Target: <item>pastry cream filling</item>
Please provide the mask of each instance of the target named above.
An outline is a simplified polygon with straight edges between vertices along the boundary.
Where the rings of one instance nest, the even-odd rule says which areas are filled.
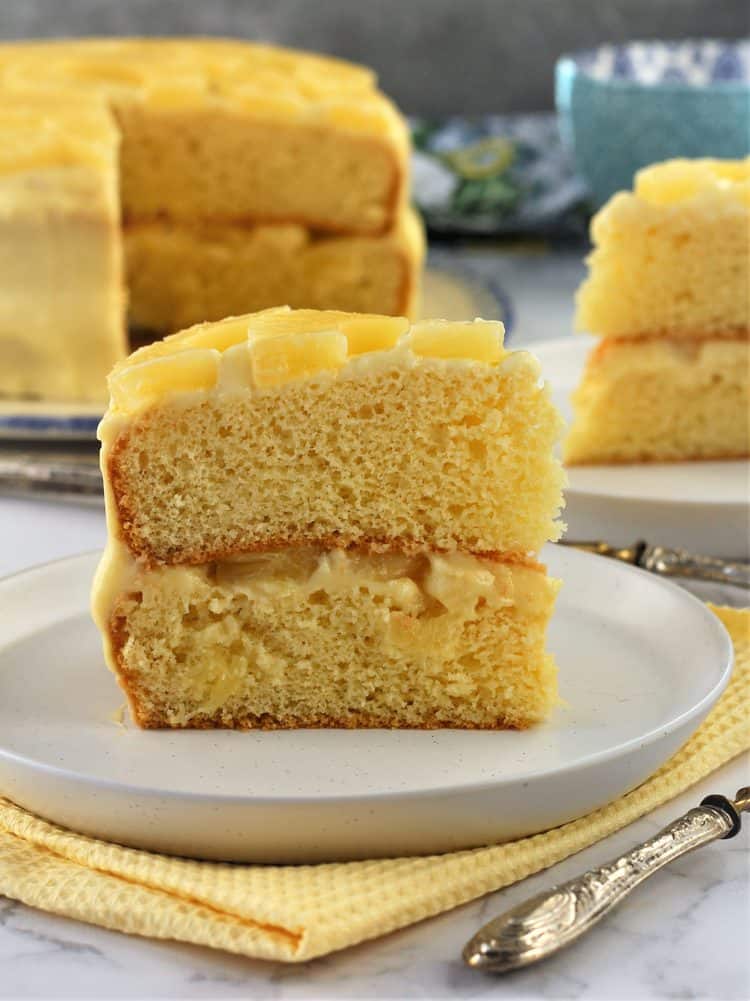
[[[147,586],[187,598],[195,593],[197,581],[243,594],[254,601],[271,602],[291,596],[303,600],[321,591],[333,596],[362,589],[382,598],[386,609],[413,615],[448,613],[463,620],[471,619],[480,601],[494,607],[512,604],[514,600],[513,566],[496,559],[490,559],[459,552],[407,555],[396,553],[372,553],[315,547],[290,547],[284,550],[246,555],[196,566],[173,566],[148,569],[138,563],[122,543],[111,539],[99,566],[92,594],[92,615],[106,637],[109,631],[112,612],[118,600]]]

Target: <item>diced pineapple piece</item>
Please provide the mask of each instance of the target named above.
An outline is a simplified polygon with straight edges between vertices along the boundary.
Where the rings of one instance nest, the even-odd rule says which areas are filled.
[[[275,307],[250,316],[252,324],[250,329],[251,339],[300,333],[309,334],[340,329],[340,322],[353,315],[336,311],[321,311],[310,309],[292,310],[288,307]]]
[[[349,355],[354,356],[369,352],[391,349],[399,339],[409,328],[409,321],[403,317],[393,317],[371,316],[362,315],[353,317],[340,323],[339,328],[346,337],[348,342]]]
[[[438,320],[420,322],[413,325],[411,329],[411,348],[416,355],[447,359],[453,358],[474,360],[492,364],[498,363],[503,355],[503,346],[504,328],[502,323],[493,321],[455,322]]]
[[[119,369],[111,376],[109,385],[112,403],[116,409],[127,411],[138,409],[151,399],[165,394],[212,389],[216,384],[219,372],[220,352],[209,349],[196,349],[156,358],[132,366]]]
[[[253,379],[256,386],[262,388],[280,385],[293,380],[312,376],[322,371],[339,369],[347,361],[347,340],[340,331],[324,331],[307,334],[288,334],[275,337],[261,337],[250,341],[250,351]]]
[[[668,205],[692,198],[702,191],[728,186],[740,188],[747,185],[750,180],[750,159],[742,161],[696,160],[676,159],[644,168],[635,175],[635,194],[654,205]]]
[[[247,317],[231,317],[221,321],[197,325],[192,333],[179,340],[180,347],[199,348],[211,348],[222,351],[248,339],[249,321]]]
[[[742,160],[715,160],[711,161],[712,169],[720,179],[738,183],[747,184],[750,180],[750,156]]]

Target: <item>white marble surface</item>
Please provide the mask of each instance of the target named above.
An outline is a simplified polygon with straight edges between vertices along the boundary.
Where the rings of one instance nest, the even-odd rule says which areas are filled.
[[[621,853],[711,792],[730,794],[750,780],[748,759],[732,763],[683,796],[611,838],[520,884],[388,937],[300,967],[257,962],[191,946],[137,939],[39,912],[0,897],[0,998],[201,998],[357,999],[362,998],[572,998],[621,1001],[639,999],[696,998],[708,1001],[746,1001],[750,996],[750,894],[748,888],[748,829],[734,840],[707,846],[654,877],[591,934],[567,952],[541,966],[503,978],[492,978],[461,967],[460,946],[484,921],[539,890]],[[0,497],[0,576],[33,564],[99,547],[105,537],[102,511]]]

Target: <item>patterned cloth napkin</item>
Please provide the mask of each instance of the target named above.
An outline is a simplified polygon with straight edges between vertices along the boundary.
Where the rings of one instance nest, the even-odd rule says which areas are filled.
[[[711,606],[730,632],[736,651],[735,669],[727,690],[698,731],[669,762],[637,789],[589,815],[551,831],[506,844],[438,856],[306,866],[242,866],[184,860],[142,852],[87,838],[44,821],[0,798],[0,893],[38,908],[132,934],[192,942],[254,957],[292,962],[307,960],[398,929],[520,880],[555,863],[605,837],[666,802],[750,746],[750,611]]]
[[[454,117],[437,120],[418,118],[410,119],[413,146],[412,165],[412,196],[432,234],[471,235],[545,235],[586,237],[589,213],[584,182],[575,173],[571,158],[562,144],[556,115],[549,113],[486,116],[479,118]]]

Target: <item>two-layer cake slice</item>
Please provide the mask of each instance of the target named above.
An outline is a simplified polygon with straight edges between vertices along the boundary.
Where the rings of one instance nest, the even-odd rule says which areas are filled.
[[[575,419],[564,448],[568,464],[726,458],[750,455],[750,161],[693,160],[662,163],[638,172],[634,192],[618,193],[592,221],[594,250],[589,260],[590,274],[578,293],[577,327],[603,338],[591,355],[574,398]]]
[[[558,537],[563,472],[551,453],[561,427],[532,355],[503,350],[501,323],[414,323],[401,318],[281,308],[196,327],[133,354],[110,378],[111,404],[100,429],[110,539],[95,582],[93,606],[110,665],[127,693],[135,719],[144,727],[355,727],[524,727],[545,717],[556,697],[555,670],[544,641],[557,587],[534,556],[547,539]]]

